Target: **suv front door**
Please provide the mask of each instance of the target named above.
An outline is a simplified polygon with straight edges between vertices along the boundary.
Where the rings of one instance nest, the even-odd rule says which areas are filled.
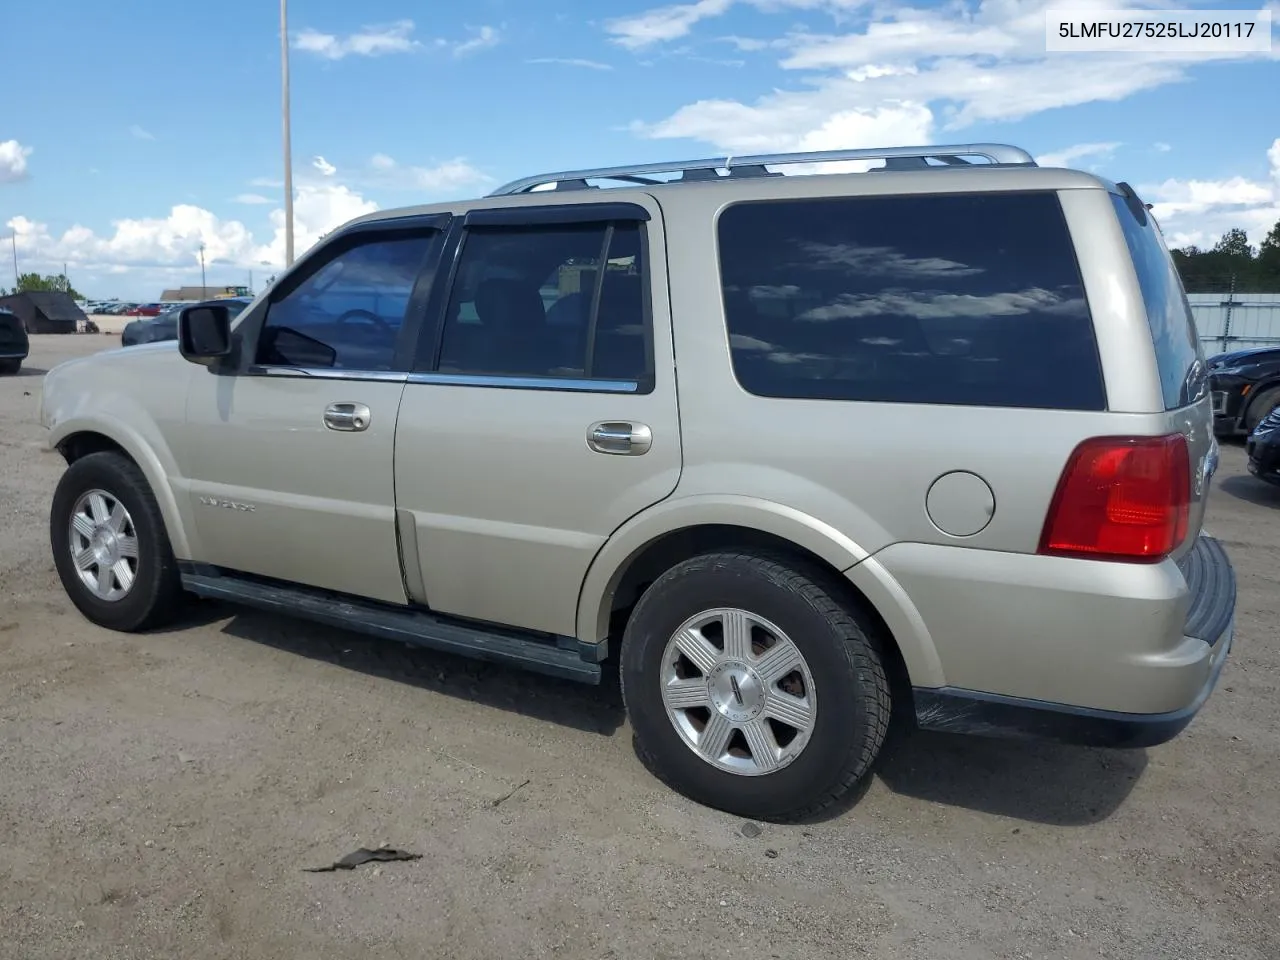
[[[417,334],[416,322],[443,239],[440,219],[371,224],[342,232],[304,260],[236,330],[241,355],[228,372],[193,376],[188,395],[182,453],[200,545],[198,559],[221,567],[395,603],[406,603],[395,527],[393,453],[397,411]]]
[[[452,275],[433,292],[413,374],[403,396],[395,444],[395,485],[410,593],[439,613],[573,636],[579,592],[590,562],[613,531],[631,516],[672,493],[680,474],[681,450],[660,210],[650,197],[643,202],[560,204],[471,210],[451,231]]]

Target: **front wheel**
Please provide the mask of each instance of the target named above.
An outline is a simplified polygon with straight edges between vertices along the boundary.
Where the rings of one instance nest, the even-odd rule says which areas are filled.
[[[741,816],[778,821],[805,819],[843,800],[868,772],[883,743],[890,716],[890,691],[873,625],[861,613],[841,602],[837,585],[823,571],[755,553],[717,553],[692,558],[670,569],[646,591],[631,616],[621,646],[622,693],[642,758],[652,771],[679,792],[696,801]]]
[[[7,358],[0,360],[0,373],[5,375],[16,374],[21,370],[22,359]]]
[[[1253,399],[1246,412],[1245,425],[1247,433],[1252,433],[1259,423],[1280,406],[1280,386],[1265,391]]]
[[[75,461],[67,468],[55,489],[50,517],[50,541],[56,568],[67,595],[84,616],[95,624],[115,630],[131,632],[161,625],[173,614],[181,595],[179,575],[160,510],[144,475],[135,463],[117,452],[98,452]]]

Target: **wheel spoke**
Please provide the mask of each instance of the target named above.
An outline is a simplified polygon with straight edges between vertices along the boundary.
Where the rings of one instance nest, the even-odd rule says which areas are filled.
[[[728,658],[745,662],[749,657],[751,649],[751,628],[745,612],[741,610],[732,610],[727,612],[722,616],[724,648],[724,655]]]
[[[83,513],[76,513],[73,519],[73,528],[75,533],[87,540],[92,537],[95,529],[95,523],[91,517]]]
[[[709,706],[709,699],[706,682],[703,678],[691,678],[687,679],[678,679],[667,684],[663,688],[663,697],[668,706],[672,709],[686,709]]]
[[[734,728],[728,719],[720,711],[712,709],[710,713],[710,718],[698,739],[698,750],[709,759],[716,760],[723,756],[727,748],[728,742]]]
[[[101,525],[109,521],[110,517],[110,511],[107,505],[106,499],[102,494],[94,493],[90,495],[88,502],[95,525]]]
[[[128,515],[123,505],[117,501],[111,509],[108,521],[108,525],[111,530],[117,534],[122,533],[125,527]]]
[[[677,648],[704,676],[709,675],[714,668],[720,655],[718,650],[698,631],[690,629],[681,632],[676,639]]]
[[[94,565],[95,562],[93,550],[87,548],[82,550],[77,550],[73,555],[73,561],[78,570],[84,571],[87,570]]]
[[[765,716],[801,731],[807,731],[811,729],[814,720],[812,706],[808,700],[793,696],[772,688],[768,694],[763,711]]]
[[[777,748],[772,732],[763,720],[757,719],[743,725],[742,730],[755,763],[763,771],[770,771],[778,766]]]
[[[800,667],[803,661],[798,650],[790,640],[778,637],[775,643],[755,663],[755,669],[767,685],[773,685]]]
[[[120,559],[113,565],[112,570],[119,585],[122,590],[127,591],[131,588],[134,580],[134,572],[126,560]]]
[[[113,579],[113,568],[104,564],[99,564],[97,574],[97,589],[100,596],[105,597],[111,592],[114,586]]]
[[[139,557],[138,548],[138,542],[136,537],[120,536],[117,540],[117,544],[119,551],[121,557],[135,559]]]

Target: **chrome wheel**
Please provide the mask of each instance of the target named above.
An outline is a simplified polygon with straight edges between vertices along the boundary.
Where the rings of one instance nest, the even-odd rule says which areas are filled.
[[[129,512],[116,497],[100,489],[92,489],[78,498],[72,511],[69,529],[69,547],[72,561],[79,578],[94,597],[107,602],[119,601],[129,594],[137,578],[139,553],[137,533]]]
[[[687,620],[668,641],[662,658],[662,698],[667,715],[686,744],[702,759],[723,771],[750,776],[772,773],[794,761],[807,746],[816,720],[816,689],[810,669],[795,643],[773,623],[738,607],[706,610]]]

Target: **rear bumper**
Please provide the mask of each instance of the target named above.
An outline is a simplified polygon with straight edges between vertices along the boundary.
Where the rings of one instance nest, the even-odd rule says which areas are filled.
[[[1167,741],[1183,730],[1211,695],[1233,641],[1237,578],[1227,554],[1215,539],[1202,535],[1182,561],[1145,567],[1025,557],[1017,567],[1003,563],[984,574],[973,559],[961,575],[952,564],[945,591],[933,579],[945,571],[918,561],[894,571],[899,581],[918,604],[940,655],[945,685],[914,687],[916,722],[925,729],[1108,746],[1146,746]]]

